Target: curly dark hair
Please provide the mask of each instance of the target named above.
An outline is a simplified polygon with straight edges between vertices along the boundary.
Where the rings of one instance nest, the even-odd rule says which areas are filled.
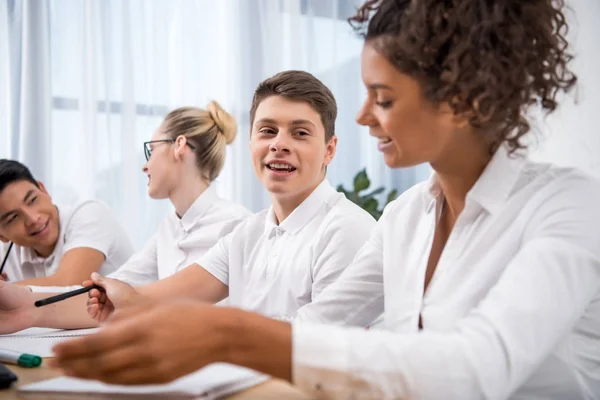
[[[434,104],[447,102],[455,113],[468,116],[471,125],[493,152],[503,143],[507,142],[510,152],[527,147],[520,140],[531,128],[524,114],[531,104],[540,104],[546,113],[551,113],[557,106],[557,93],[562,90],[566,92],[575,85],[577,78],[566,66],[573,57],[567,51],[568,44],[565,38],[568,28],[563,12],[564,0],[541,0],[368,0],[360,7],[355,16],[347,19],[356,31],[402,72],[416,79],[420,83],[424,96]]]

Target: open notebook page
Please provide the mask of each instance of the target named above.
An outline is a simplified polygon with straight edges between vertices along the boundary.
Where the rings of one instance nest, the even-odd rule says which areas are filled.
[[[186,376],[167,384],[153,385],[136,385],[130,386],[106,384],[101,382],[67,377],[60,377],[23,386],[18,389],[19,396],[60,396],[61,398],[70,395],[116,399],[121,398],[127,399],[144,398],[170,398],[183,399],[192,398],[213,399],[245,389],[267,380],[267,376],[245,368],[222,363],[215,363]]]
[[[73,330],[67,330],[43,328],[31,328],[11,334],[0,335],[0,349],[7,349],[37,355],[41,357],[53,357],[52,347],[56,344],[74,337],[90,334],[95,332],[100,328],[96,328]]]

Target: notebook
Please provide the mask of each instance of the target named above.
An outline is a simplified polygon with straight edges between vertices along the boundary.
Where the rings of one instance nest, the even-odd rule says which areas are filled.
[[[56,344],[74,337],[86,335],[96,332],[99,328],[95,328],[74,330],[67,330],[43,328],[29,328],[29,329],[6,335],[0,335],[0,348],[32,354],[42,357],[53,357],[52,347]]]
[[[20,397],[51,397],[64,398],[70,395],[91,398],[116,399],[145,399],[149,398],[172,399],[214,399],[240,391],[256,385],[267,380],[267,376],[245,368],[223,363],[215,363],[167,384],[153,385],[138,385],[128,386],[107,384],[97,381],[66,377],[60,377],[19,387],[17,390]]]

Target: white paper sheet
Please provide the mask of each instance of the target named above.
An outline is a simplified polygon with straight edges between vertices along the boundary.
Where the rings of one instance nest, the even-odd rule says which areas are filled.
[[[136,385],[132,386],[112,385],[96,381],[65,377],[56,378],[23,386],[17,389],[20,396],[59,396],[78,395],[95,396],[105,398],[125,398],[129,399],[138,398],[193,398],[212,399],[236,392],[251,387],[267,380],[267,376],[245,368],[223,363],[216,363],[208,366],[198,371],[167,384],[155,385]]]
[[[74,330],[68,330],[41,328],[31,328],[12,334],[4,335],[0,335],[0,348],[36,355],[42,357],[53,357],[52,347],[56,344],[70,339],[74,337],[86,335],[96,332],[99,328],[95,328]]]

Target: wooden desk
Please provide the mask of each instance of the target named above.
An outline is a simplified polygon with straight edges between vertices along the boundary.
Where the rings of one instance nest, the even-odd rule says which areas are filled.
[[[276,379],[272,379],[267,382],[225,398],[231,400],[247,400],[251,399],[270,400],[288,399],[291,400],[306,400],[310,398],[286,382]],[[18,377],[17,385],[8,390],[0,391],[0,400],[11,400],[18,399],[16,387],[27,384],[60,376],[59,372],[43,366],[39,368],[26,369],[15,366],[8,365],[8,368],[12,370]],[[88,397],[82,396],[69,396],[68,399],[73,400],[84,400]],[[34,397],[41,400],[50,399],[47,397]],[[55,400],[56,396],[51,398]]]

